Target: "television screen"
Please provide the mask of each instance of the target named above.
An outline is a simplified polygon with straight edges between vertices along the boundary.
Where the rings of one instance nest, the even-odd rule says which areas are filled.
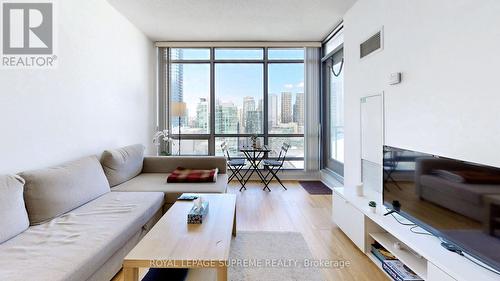
[[[455,245],[468,254],[480,260],[496,270],[500,270],[500,169],[496,168],[393,147],[384,146],[383,173],[383,195],[384,205],[389,208],[393,208],[393,202],[398,201],[400,205],[400,214],[435,235]]]

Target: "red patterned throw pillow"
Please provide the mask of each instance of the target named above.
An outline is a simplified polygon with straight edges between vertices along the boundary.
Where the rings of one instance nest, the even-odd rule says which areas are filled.
[[[167,183],[189,183],[210,182],[216,182],[217,174],[219,169],[201,170],[196,170],[179,167],[171,173],[167,178]]]

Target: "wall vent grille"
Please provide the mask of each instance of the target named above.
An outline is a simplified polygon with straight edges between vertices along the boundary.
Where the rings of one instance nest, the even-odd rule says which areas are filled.
[[[368,39],[362,43],[360,45],[360,58],[363,58],[374,52],[382,47],[382,41],[381,43],[382,38],[381,31],[379,31]]]

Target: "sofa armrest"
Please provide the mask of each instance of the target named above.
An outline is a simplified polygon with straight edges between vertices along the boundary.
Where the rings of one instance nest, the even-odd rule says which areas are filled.
[[[213,156],[149,156],[144,158],[143,167],[142,173],[169,173],[175,170],[176,168],[181,167],[189,169],[211,169],[218,168],[219,173],[226,174],[226,167],[227,163],[225,157]]]

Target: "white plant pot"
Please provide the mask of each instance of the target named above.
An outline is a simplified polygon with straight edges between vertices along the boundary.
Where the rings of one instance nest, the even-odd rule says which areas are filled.
[[[374,207],[369,206],[369,209],[371,213],[375,214],[377,209],[378,208]]]

